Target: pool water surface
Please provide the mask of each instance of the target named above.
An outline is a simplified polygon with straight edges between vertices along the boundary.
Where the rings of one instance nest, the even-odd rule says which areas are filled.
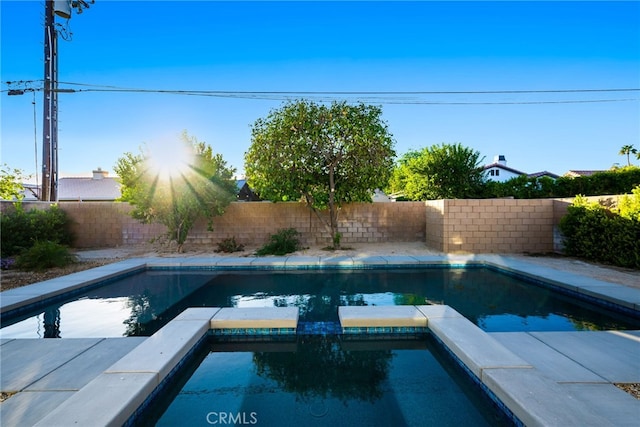
[[[292,343],[212,343],[166,392],[144,412],[139,421],[140,425],[172,426],[179,425],[248,424],[271,426],[294,425],[316,426],[337,425],[364,426],[391,425],[418,426],[432,425],[445,426],[494,426],[507,425],[506,417],[492,403],[428,336],[420,340],[345,341],[333,336],[303,337]]]
[[[486,332],[602,330],[640,329],[640,320],[577,299],[488,268],[469,268],[441,268],[274,270],[169,270],[153,269],[125,277],[84,293],[17,316],[3,316],[2,338],[43,338],[150,336],[182,311],[190,307],[298,307],[301,322],[337,322],[337,306],[413,305],[448,304]]]

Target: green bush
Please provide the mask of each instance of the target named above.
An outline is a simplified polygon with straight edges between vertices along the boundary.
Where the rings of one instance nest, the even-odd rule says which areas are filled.
[[[566,254],[604,263],[625,267],[640,268],[640,221],[624,217],[614,210],[609,209],[596,202],[589,202],[585,198],[578,196],[568,208],[568,213],[561,219],[560,226],[563,235]]]
[[[70,253],[67,247],[58,243],[47,241],[37,241],[28,249],[22,252],[16,259],[16,266],[21,269],[28,270],[34,270],[38,271],[54,267],[64,267],[77,261],[76,257]]]
[[[640,221],[640,184],[638,187],[634,188],[631,195],[624,195],[620,200],[618,206],[618,212],[622,217],[636,221]]]
[[[46,210],[32,209],[26,212],[19,203],[14,210],[2,213],[0,217],[1,251],[1,257],[6,257],[16,255],[29,248],[39,241],[49,241],[65,245],[71,245],[73,238],[70,228],[71,221],[65,212],[55,205]]]
[[[512,197],[518,199],[549,198],[554,196],[555,188],[555,184],[554,180],[548,177],[531,177],[524,175],[502,182],[488,181],[484,183],[483,191],[478,197],[493,198],[497,198]]]
[[[215,252],[221,252],[230,253],[242,251],[244,250],[244,245],[240,244],[236,242],[235,237],[234,237],[224,239],[217,244],[218,248]]]
[[[492,198],[513,197],[518,199],[549,198],[553,197],[558,198],[574,197],[578,195],[597,196],[603,195],[624,194],[631,192],[634,187],[640,185],[640,168],[632,166],[598,173],[588,176],[571,177],[563,176],[555,180],[545,177],[538,178],[525,176],[521,176],[502,182],[486,181],[481,192],[477,197]]]
[[[270,236],[269,242],[261,248],[257,250],[256,254],[260,256],[269,255],[283,255],[300,250],[300,245],[298,237],[299,233],[293,228],[279,230],[276,234]]]

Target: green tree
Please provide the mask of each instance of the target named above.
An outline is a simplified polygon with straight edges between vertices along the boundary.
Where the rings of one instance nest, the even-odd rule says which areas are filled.
[[[0,199],[5,200],[15,200],[13,199],[21,200],[23,196],[22,192],[24,188],[22,182],[30,177],[24,175],[22,170],[18,169],[11,169],[7,164],[3,164],[0,168]]]
[[[638,150],[633,147],[633,145],[623,145],[620,150],[619,153],[621,155],[626,155],[627,159],[627,166],[631,166],[630,159],[630,155],[633,154],[638,155]]]
[[[393,148],[394,142],[386,124],[381,119],[382,110],[378,107],[363,105],[348,105],[344,102],[334,102],[329,106],[321,105],[308,101],[300,100],[284,104],[280,109],[271,111],[268,116],[257,120],[252,127],[252,143],[245,157],[245,168],[248,182],[262,198],[274,201],[301,200],[318,215],[332,235],[334,248],[340,247],[340,235],[338,231],[338,210],[342,203],[361,201],[370,201],[374,190],[383,187],[388,181],[395,154]],[[329,222],[320,215],[320,211],[329,209]]]
[[[168,240],[177,242],[177,251],[182,252],[184,243],[190,230],[198,218],[207,218],[210,227],[215,216],[222,215],[231,201],[235,200],[235,183],[233,179],[234,169],[228,167],[220,154],[214,154],[210,146],[183,132],[181,138],[174,147],[155,153],[150,150],[141,150],[140,154],[125,153],[118,161],[114,168],[120,179],[122,186],[121,200],[134,205],[132,216],[144,223],[160,223],[166,226]]]
[[[418,151],[414,150],[407,153],[398,161],[389,186],[390,191],[404,194],[410,200],[448,199],[476,197],[482,192],[482,186],[485,179],[479,152],[475,151],[460,144],[444,144],[434,145]]]

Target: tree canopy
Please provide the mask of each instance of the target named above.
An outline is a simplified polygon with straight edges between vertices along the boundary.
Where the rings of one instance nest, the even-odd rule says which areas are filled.
[[[639,153],[637,149],[632,146],[634,145],[623,145],[620,150],[619,153],[621,155],[625,155],[627,158],[627,166],[631,166],[630,158],[631,154],[633,154],[640,159]]]
[[[233,179],[234,169],[228,167],[220,154],[214,154],[210,146],[183,132],[181,137],[170,149],[159,150],[141,149],[139,154],[125,153],[117,162],[114,168],[120,179],[122,186],[122,195],[120,200],[128,202],[136,207],[132,211],[133,217],[145,223],[157,222],[166,226],[168,239],[177,243],[180,253],[190,230],[198,218],[205,218],[209,220],[209,227],[214,216],[223,214],[229,203],[235,199],[236,184]]]
[[[7,164],[3,164],[0,168],[0,199],[5,200],[15,200],[13,199],[21,200],[23,196],[22,192],[24,188],[22,182],[30,177],[24,175],[21,169],[11,169]]]
[[[321,210],[329,209],[329,220],[327,225],[333,237],[334,247],[339,247],[340,235],[337,230],[338,208],[345,202],[370,201],[374,190],[385,186],[389,178],[395,154],[393,149],[394,141],[385,122],[381,118],[382,108],[362,104],[349,105],[344,102],[334,102],[329,106],[303,100],[287,102],[279,109],[271,111],[266,118],[258,119],[252,127],[252,143],[245,157],[245,168],[249,184],[262,198],[274,201],[301,200],[317,213]]]
[[[416,150],[411,150],[403,155],[397,163],[389,184],[389,192],[400,193],[410,200],[448,199],[473,197],[480,193],[485,177],[479,152],[458,144],[443,144]]]

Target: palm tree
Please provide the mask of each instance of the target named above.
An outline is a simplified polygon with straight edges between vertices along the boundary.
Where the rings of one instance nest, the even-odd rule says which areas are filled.
[[[638,152],[639,151],[632,146],[634,145],[624,145],[619,152],[620,155],[626,155],[627,157],[628,166],[630,166],[631,165],[630,160],[630,155],[635,153],[637,158],[639,156]]]

